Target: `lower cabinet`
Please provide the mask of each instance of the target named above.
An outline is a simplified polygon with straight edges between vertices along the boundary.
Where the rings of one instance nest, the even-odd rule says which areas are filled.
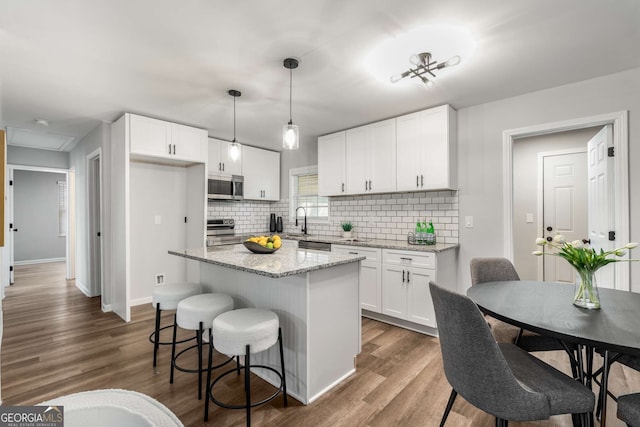
[[[423,253],[408,251],[383,250],[382,277],[382,313],[387,315],[434,328],[436,328],[435,315],[429,289],[429,282],[437,280],[435,267],[436,253]]]
[[[381,288],[382,284],[381,265],[381,250],[377,248],[361,247],[334,244],[331,251],[367,256],[366,260],[362,261],[360,265],[360,302],[361,308],[372,312],[381,313],[382,309],[381,300]]]

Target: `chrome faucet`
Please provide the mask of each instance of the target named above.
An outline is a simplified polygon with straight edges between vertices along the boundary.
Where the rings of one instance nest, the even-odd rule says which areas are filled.
[[[305,208],[300,206],[301,207],[297,207],[295,213],[295,226],[298,226],[298,216],[297,214],[299,209],[302,209],[304,213],[304,224],[302,228],[301,227],[301,232],[306,235],[307,233],[307,221],[306,210]]]

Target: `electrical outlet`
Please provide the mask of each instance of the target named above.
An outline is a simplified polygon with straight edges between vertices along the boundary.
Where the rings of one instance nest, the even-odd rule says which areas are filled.
[[[165,273],[155,274],[155,284],[158,285],[164,285],[165,283]]]

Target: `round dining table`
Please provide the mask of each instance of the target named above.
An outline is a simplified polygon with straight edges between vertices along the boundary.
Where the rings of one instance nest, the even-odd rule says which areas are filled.
[[[601,309],[585,309],[573,305],[574,286],[560,283],[529,281],[501,281],[477,284],[468,289],[467,294],[478,306],[481,311],[507,323],[544,335],[556,338],[563,343],[573,343],[586,348],[587,360],[596,348],[604,354],[601,384],[602,389],[606,390],[610,363],[622,354],[640,356],[640,294],[612,289],[599,289]],[[574,359],[569,349],[565,346],[573,362],[580,365],[580,372],[585,374],[586,385],[590,385],[592,377],[590,362],[585,367],[582,362],[582,352],[578,361]],[[600,394],[602,412],[599,425],[606,426],[606,401],[607,393]]]

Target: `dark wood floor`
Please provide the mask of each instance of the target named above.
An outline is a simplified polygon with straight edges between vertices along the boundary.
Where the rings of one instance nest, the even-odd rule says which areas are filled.
[[[197,380],[194,374],[177,373],[175,383],[169,384],[169,347],[161,347],[158,368],[152,368],[152,346],[146,339],[153,327],[154,312],[150,305],[134,307],[131,323],[123,323],[114,313],[101,313],[99,298],[88,298],[75,288],[74,282],[64,280],[64,263],[16,266],[15,284],[7,290],[4,306],[4,337],[2,345],[2,397],[4,405],[27,405],[74,392],[104,388],[124,388],[144,393],[158,399],[173,411],[186,426],[244,426],[244,412],[213,407],[209,423],[202,423],[202,403],[196,400]],[[356,373],[311,405],[304,406],[293,400],[288,408],[283,407],[281,397],[252,411],[254,426],[437,426],[450,391],[442,370],[442,363],[437,339],[363,318],[362,354],[358,356]],[[492,426],[493,419],[459,398],[446,426]],[[640,390],[640,373],[616,365],[612,371],[611,389],[616,393]],[[219,395],[231,400],[238,399],[243,387],[233,375],[219,388]],[[559,416],[543,422],[509,424],[515,426],[571,426],[570,416]],[[567,366],[566,356],[561,353],[548,353],[540,356],[557,366]],[[609,426],[623,426],[615,417],[615,403],[609,402]],[[257,378],[255,393],[267,393],[272,387]]]

